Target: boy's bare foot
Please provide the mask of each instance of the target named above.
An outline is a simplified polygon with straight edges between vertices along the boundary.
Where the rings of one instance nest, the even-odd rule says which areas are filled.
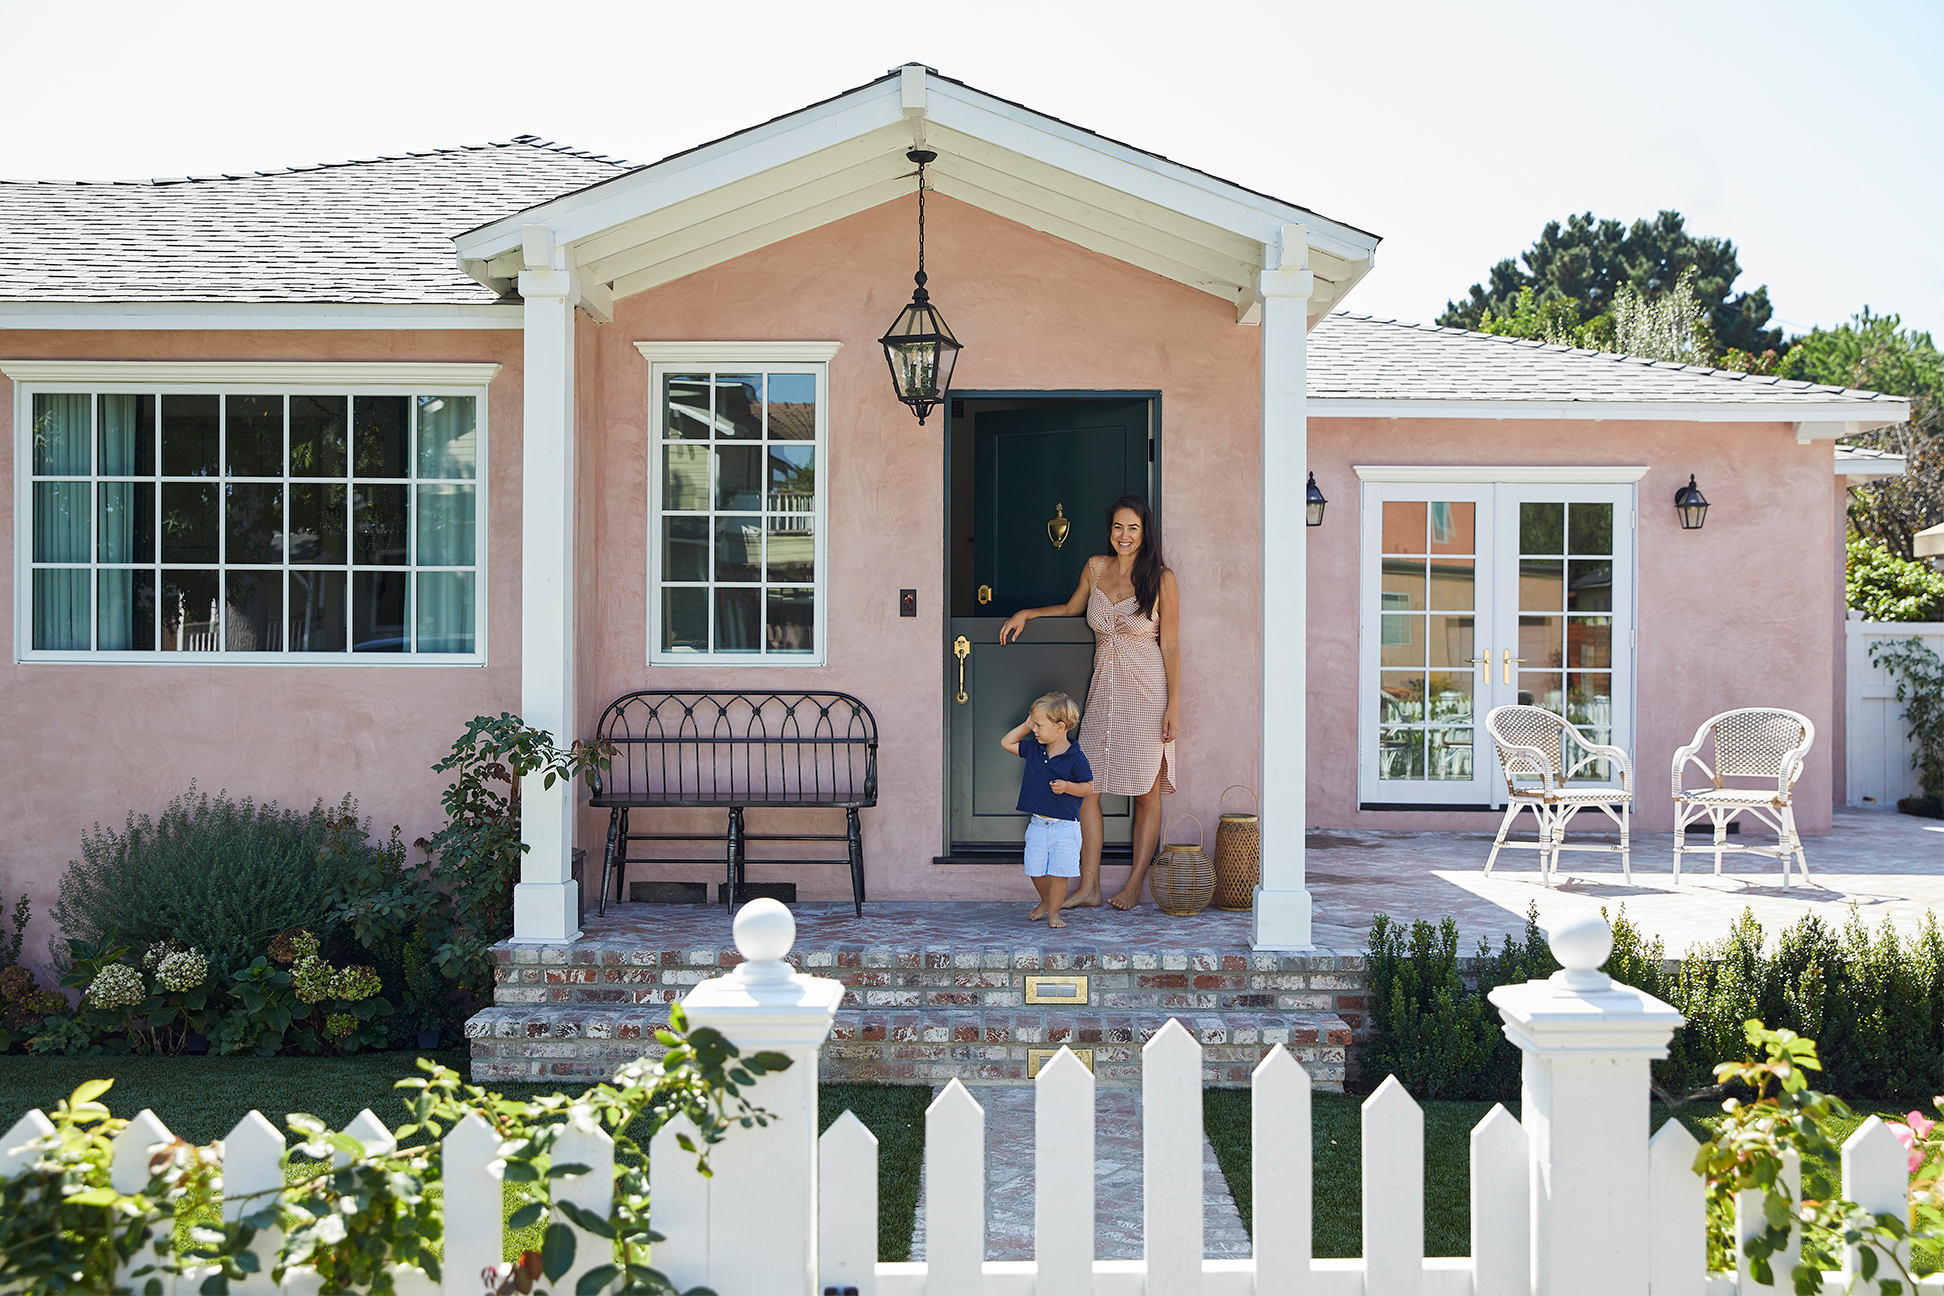
[[[1101,894],[1097,888],[1089,892],[1077,892],[1065,898],[1062,903],[1061,908],[1066,909],[1078,907],[1099,907],[1102,902]]]
[[[1036,923],[1047,916],[1047,906],[1044,900],[1039,905],[1035,906],[1030,912],[1028,916],[1028,921]]]
[[[1117,910],[1122,911],[1128,911],[1139,902],[1139,892],[1130,895],[1128,891],[1124,890],[1109,899],[1107,903]]]
[[[1057,912],[1048,916],[1048,924],[1049,928],[1063,928],[1068,925],[1062,920]]]

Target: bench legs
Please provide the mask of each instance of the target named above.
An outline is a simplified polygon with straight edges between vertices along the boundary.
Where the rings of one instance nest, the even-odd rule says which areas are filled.
[[[847,807],[847,841],[853,891],[854,908],[857,916],[862,917],[862,904],[865,898],[865,889],[861,841],[861,827],[858,807]]]
[[[597,913],[604,915],[609,879],[615,868],[617,850],[625,839],[626,827],[626,811],[616,807],[611,813],[604,857],[601,886],[598,900]],[[616,897],[617,904],[621,899],[621,889],[625,882],[625,864],[621,870],[622,877],[615,879]]]
[[[727,905],[732,911],[739,906],[742,900],[741,893],[744,881],[745,824],[743,807],[737,806],[730,809],[726,836],[727,840],[726,855],[727,871],[725,895]]]

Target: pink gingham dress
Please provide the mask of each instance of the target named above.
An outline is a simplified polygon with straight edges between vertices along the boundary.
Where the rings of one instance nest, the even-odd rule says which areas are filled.
[[[1087,623],[1097,636],[1094,669],[1077,741],[1093,769],[1096,791],[1116,795],[1140,796],[1152,789],[1173,793],[1174,742],[1162,742],[1162,726],[1167,703],[1166,675],[1158,640],[1159,624],[1155,617],[1140,615],[1135,594],[1115,604],[1099,588],[1098,578],[1106,559],[1097,557],[1089,562],[1092,587],[1087,606]]]

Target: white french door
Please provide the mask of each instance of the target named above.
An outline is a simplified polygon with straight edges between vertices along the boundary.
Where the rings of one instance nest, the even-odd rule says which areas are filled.
[[[1432,481],[1365,481],[1362,508],[1360,803],[1370,807],[1502,806],[1504,789],[1484,721],[1492,707],[1517,703],[1561,713],[1592,741],[1631,750],[1634,624],[1634,488],[1630,482]],[[1578,786],[1617,784],[1618,773],[1603,762],[1580,772]]]

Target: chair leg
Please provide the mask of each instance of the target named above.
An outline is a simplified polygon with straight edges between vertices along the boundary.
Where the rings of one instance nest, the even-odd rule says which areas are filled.
[[[1806,860],[1806,855],[1794,822],[1792,805],[1786,805],[1781,808],[1781,819],[1787,830],[1790,842],[1805,883],[1811,883],[1811,876]]]
[[[862,904],[864,900],[864,876],[861,845],[861,827],[858,807],[847,807],[847,840],[853,887],[854,910],[858,918],[862,916]]]
[[[1673,854],[1673,885],[1679,886],[1686,827],[1689,818],[1687,808],[1678,800],[1675,805],[1676,813],[1676,821],[1674,827]]]
[[[741,807],[731,807],[728,812],[727,845],[726,903],[732,914],[740,902],[742,841],[743,823]]]
[[[1623,802],[1620,809],[1621,850],[1623,869],[1623,879],[1627,884],[1631,885],[1630,850],[1630,803]]]
[[[623,811],[618,807],[612,810],[604,855],[602,880],[596,912],[604,916],[608,884],[614,868],[617,840],[622,819]],[[625,875],[625,866],[622,871]]]
[[[1578,806],[1563,806],[1555,809],[1551,829],[1550,874],[1557,877],[1560,858],[1569,825],[1578,810]]]
[[[1509,800],[1507,807],[1486,865],[1483,871],[1483,876],[1490,876],[1498,854],[1504,845],[1511,826],[1521,807],[1521,803],[1515,800]]]
[[[1727,828],[1730,815],[1718,810],[1710,812],[1713,825],[1714,872],[1717,877],[1721,875],[1726,843]]]

